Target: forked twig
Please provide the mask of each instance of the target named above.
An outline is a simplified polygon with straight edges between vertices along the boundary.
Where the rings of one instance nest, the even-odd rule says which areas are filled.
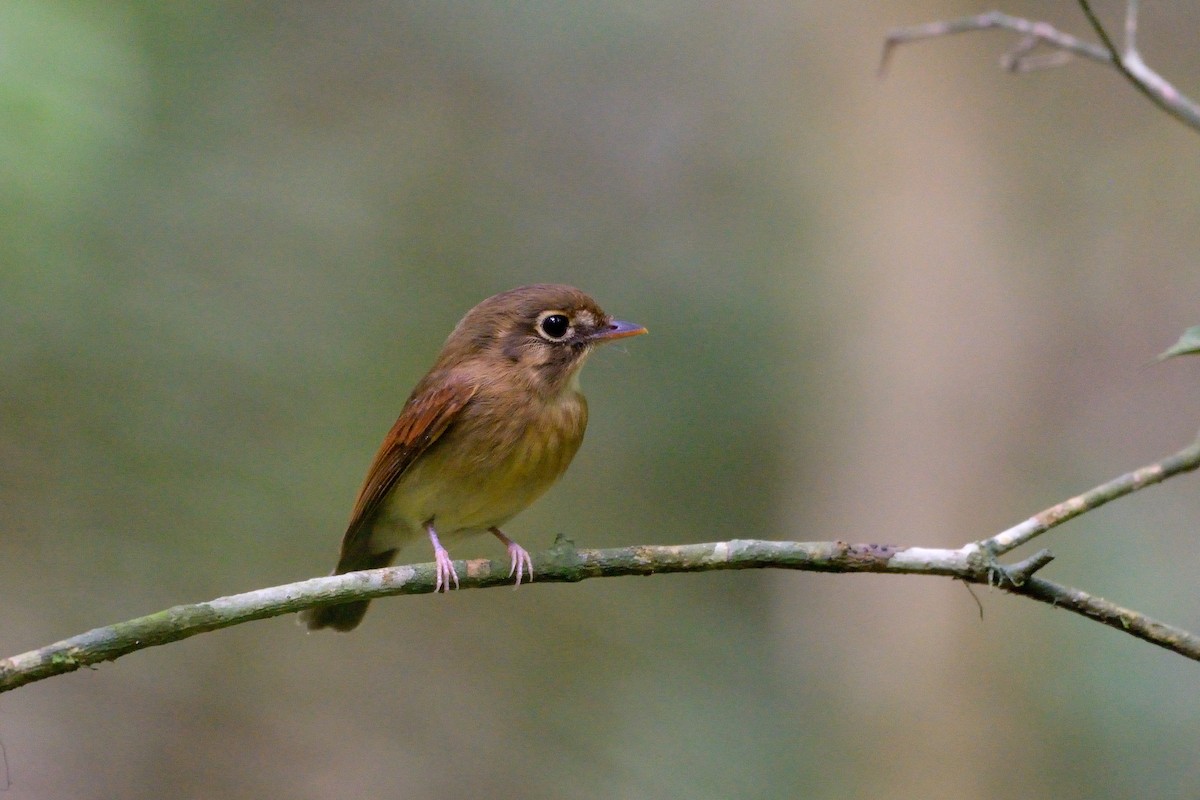
[[[997,11],[952,20],[940,21],[894,29],[886,35],[879,73],[884,73],[892,58],[895,48],[901,44],[960,33],[999,29],[1021,34],[1022,39],[1002,57],[1001,63],[1006,70],[1021,73],[1063,65],[1076,56],[1107,65],[1114,68],[1158,107],[1195,130],[1200,131],[1200,105],[1182,93],[1144,62],[1137,47],[1139,0],[1127,0],[1123,49],[1118,48],[1093,10],[1089,0],[1077,1],[1101,44],[1090,43],[1060,30],[1046,22],[1017,17]],[[1039,48],[1050,48],[1050,54],[1036,52]]]
[[[927,39],[992,29],[1006,30],[1022,34],[1022,38],[1015,47],[1001,61],[1007,70],[1017,72],[1032,71],[1021,67],[1022,61],[1039,44],[1053,48],[1066,57],[1077,56],[1106,64],[1112,64],[1112,55],[1107,48],[1083,40],[1059,30],[1048,23],[1012,16],[996,10],[981,14],[951,20],[939,21],[893,29],[886,35],[879,71],[882,76],[890,64],[895,50],[899,45]]]

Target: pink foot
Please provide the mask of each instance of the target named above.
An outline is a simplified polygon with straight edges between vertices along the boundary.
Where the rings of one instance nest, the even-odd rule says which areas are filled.
[[[533,581],[533,568],[531,556],[525,549],[505,535],[497,527],[489,529],[506,547],[510,557],[510,576],[516,575],[515,586],[519,586],[522,581],[522,572],[528,572],[529,581]]]
[[[451,558],[445,548],[441,545],[431,520],[425,526],[434,549],[436,566],[436,573],[435,592],[443,591],[448,592],[452,580],[455,588],[459,588],[459,580]]]

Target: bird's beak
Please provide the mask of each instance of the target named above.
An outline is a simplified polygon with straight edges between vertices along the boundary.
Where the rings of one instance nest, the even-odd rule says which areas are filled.
[[[607,326],[592,334],[591,339],[602,343],[648,333],[646,328],[635,323],[619,320],[611,320]]]

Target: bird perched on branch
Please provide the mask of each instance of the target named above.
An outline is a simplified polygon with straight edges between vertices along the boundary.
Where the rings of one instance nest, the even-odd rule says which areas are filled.
[[[357,498],[333,574],[388,566],[399,548],[425,535],[430,539],[436,562],[436,588],[447,591],[458,584],[457,572],[441,539],[487,530],[507,547],[516,584],[534,575],[529,553],[498,528],[543,494],[564,473],[582,441],[587,423],[587,403],[579,388],[578,374],[594,346],[647,332],[640,325],[611,318],[583,291],[564,285],[540,284],[521,287],[490,297],[471,309],[450,334],[432,368],[418,383],[376,455]],[[364,600],[312,608],[300,614],[309,631],[327,627],[346,632],[360,624],[370,602]]]

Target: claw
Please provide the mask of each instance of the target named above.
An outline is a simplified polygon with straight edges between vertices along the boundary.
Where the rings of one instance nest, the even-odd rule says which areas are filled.
[[[498,528],[494,527],[489,530],[505,545],[510,557],[510,569],[509,576],[511,577],[515,574],[515,586],[519,586],[522,582],[523,572],[528,572],[529,582],[533,580],[533,568],[531,556],[525,549],[505,535]]]
[[[442,546],[434,528],[431,519],[425,526],[434,549],[436,566],[435,593],[442,591],[449,592],[451,580],[455,589],[459,588],[459,580],[452,560],[447,550]]]

